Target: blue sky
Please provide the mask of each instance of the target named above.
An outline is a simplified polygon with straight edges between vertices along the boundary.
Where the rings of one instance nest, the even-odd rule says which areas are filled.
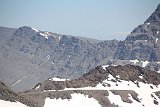
[[[45,31],[49,31],[57,33],[64,34],[79,36],[98,39],[103,40],[109,40],[114,39],[123,40],[129,32],[130,32],[136,27],[144,22],[151,14],[156,8],[160,2],[159,0],[0,0],[0,15],[1,13],[0,22],[0,26],[11,27],[17,28],[21,26],[29,26]]]

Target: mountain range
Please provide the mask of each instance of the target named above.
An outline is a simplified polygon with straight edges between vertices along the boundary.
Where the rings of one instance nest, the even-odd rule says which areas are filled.
[[[23,26],[19,28],[14,28],[0,27],[0,81],[3,83],[0,83],[0,99],[15,102],[20,102],[28,106],[35,107],[45,107],[46,102],[55,99],[66,99],[70,100],[76,96],[91,98],[96,99],[98,106],[108,107],[125,106],[134,105],[132,106],[158,107],[160,102],[160,85],[160,43],[160,3],[157,8],[145,22],[134,29],[123,41],[113,40],[96,40],[88,38],[59,34],[46,31],[42,31],[28,26]],[[115,101],[111,98],[120,98]],[[58,78],[65,78],[63,81]],[[142,91],[146,89],[148,93]],[[115,96],[119,95],[119,97]]]

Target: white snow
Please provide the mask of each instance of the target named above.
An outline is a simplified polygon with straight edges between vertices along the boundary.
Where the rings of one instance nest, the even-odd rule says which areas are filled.
[[[12,102],[8,101],[0,100],[0,107],[27,107],[27,106],[19,102]]]
[[[98,101],[93,98],[88,98],[88,94],[87,96],[82,95],[84,94],[79,94],[73,93],[75,94],[71,94],[72,98],[73,99],[68,100],[68,99],[61,100],[63,99],[56,99],[58,100],[54,99],[46,98],[45,101],[44,107],[101,107],[101,106],[98,102]]]
[[[54,62],[51,63],[54,64]]]
[[[139,76],[139,78],[143,79],[143,76]]]
[[[129,103],[123,102],[120,96],[119,95],[115,95],[111,92],[109,90],[109,94],[108,98],[112,104],[118,105],[120,107],[142,107],[142,104],[134,100],[131,96],[130,94],[129,97],[130,95],[129,99],[134,103]]]
[[[72,55],[67,56],[70,58],[71,56]]]
[[[159,31],[157,31],[157,36],[159,33]]]
[[[40,87],[40,85],[38,85],[35,89],[41,88]]]
[[[130,60],[130,62],[134,63],[134,65],[138,62],[140,61],[136,59],[134,60]]]
[[[138,82],[139,84],[139,88],[136,83],[137,83],[137,81],[131,82],[133,81],[127,81],[123,80],[115,82],[111,81],[114,79],[115,81],[115,79],[111,74],[110,76],[109,74],[108,79],[105,80],[101,83],[97,84],[97,86],[93,87],[74,88],[65,88],[64,90],[60,90],[58,91],[75,90],[109,90],[107,91],[112,90],[134,90],[138,95],[139,100],[140,98],[140,102],[135,101],[134,99],[130,98],[133,102],[132,104],[128,104],[127,102],[127,104],[120,100],[118,96],[111,94],[113,93],[110,93],[109,98],[111,102],[119,105],[123,107],[144,107],[141,105],[144,105],[146,107],[160,107],[160,100],[154,93],[154,92],[159,91],[160,91],[160,85],[154,86],[156,85],[151,84],[147,84],[146,82],[146,84],[142,82]],[[155,105],[153,102],[154,99],[151,96],[151,94],[156,98],[159,103],[158,105]],[[102,83],[105,84],[110,84],[110,86],[103,86]],[[50,91],[57,91],[55,90],[47,90]],[[153,89],[150,87],[151,85],[153,88]],[[139,77],[142,78],[142,76]],[[43,91],[46,92],[48,91]]]
[[[33,30],[37,32],[38,32],[40,31],[36,29],[31,27],[32,29]]]
[[[108,65],[103,65],[102,67],[105,71],[106,69],[106,67],[110,66]]]
[[[146,65],[150,62],[146,60],[147,61],[142,61],[142,67],[146,67]]]
[[[48,39],[48,35],[43,33],[38,33],[43,36],[47,39]]]
[[[150,23],[147,23],[147,25],[150,25]]]
[[[58,39],[59,37],[59,42],[61,38],[59,35]]]
[[[141,62],[142,63],[142,67],[146,67],[146,65],[150,62],[146,60],[147,61],[141,61],[136,59],[134,60],[130,60],[130,62],[134,63],[134,65],[137,63]]]
[[[63,79],[55,77],[48,80],[55,81],[65,81],[70,79]]]
[[[156,42],[155,43],[159,42],[158,41],[158,38],[156,38]]]

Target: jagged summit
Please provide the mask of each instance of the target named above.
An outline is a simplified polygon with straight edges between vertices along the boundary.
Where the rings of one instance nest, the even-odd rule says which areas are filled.
[[[120,41],[118,45],[117,52],[116,50],[115,58],[117,58],[123,60],[136,60],[136,59],[144,61],[160,61],[160,5],[158,5],[157,9],[153,12],[151,16],[142,24],[137,27],[128,35],[124,41]]]
[[[152,14],[145,22],[148,23],[160,22],[160,3],[157,7],[157,8]]]
[[[160,30],[160,3],[157,8],[152,14],[144,23],[145,24],[140,25],[133,30],[130,35],[127,36],[126,40],[129,41],[135,41],[139,40],[155,43],[157,43],[159,38],[160,38],[160,32],[159,34]]]

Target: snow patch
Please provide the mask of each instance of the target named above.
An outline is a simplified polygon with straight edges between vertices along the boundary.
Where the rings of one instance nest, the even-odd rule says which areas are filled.
[[[158,41],[158,38],[156,38],[156,42],[155,43],[159,42]]]
[[[34,89],[39,89],[40,87],[40,85],[39,85]]]
[[[140,79],[143,79],[143,76],[139,76]]]
[[[55,81],[65,81],[70,79],[63,79],[55,77],[48,80]]]
[[[108,65],[103,65],[102,67],[105,71],[106,69],[106,67],[110,66]]]
[[[147,23],[147,25],[150,25],[150,23]]]
[[[157,36],[159,33],[159,31],[157,31]]]
[[[42,33],[38,33],[43,36],[47,39],[48,39],[48,35]]]
[[[130,60],[130,62],[134,63],[134,65],[138,62],[140,61],[136,59],[134,60]]]
[[[133,101],[133,103],[129,103],[123,102],[120,96],[119,95],[115,95],[111,92],[109,90],[109,94],[108,98],[112,104],[118,105],[120,107],[142,107],[142,104],[136,101],[129,95],[130,96],[129,99]]]
[[[147,61],[142,61],[142,67],[146,67],[146,65],[150,62],[146,60]]]
[[[0,107],[29,107],[19,102],[12,102],[8,101],[0,100]]]
[[[160,89],[160,84],[158,85],[149,84],[141,82],[136,81],[132,82],[133,81],[127,81],[123,80],[114,82],[114,81],[111,80],[117,80],[111,75],[109,75],[108,78],[101,83],[98,83],[95,87],[91,87],[75,88],[66,88],[63,90],[58,90],[58,91],[75,90],[108,90],[106,91],[115,90],[134,90],[138,95],[138,100],[139,98],[140,102],[135,101],[130,95],[129,99],[131,99],[133,103],[127,103],[123,102],[119,96],[115,95],[113,95],[110,91],[109,94],[109,99],[111,102],[112,103],[120,105],[118,106],[127,107],[143,107],[144,104],[144,107],[159,107],[160,105],[160,99],[156,96],[154,92],[159,91]],[[158,103],[158,105],[154,104],[153,100],[155,98]],[[43,92],[55,91],[57,90],[46,90]],[[104,84],[108,84],[111,86],[104,86]],[[153,98],[151,95],[151,94],[155,97]],[[141,75],[140,78],[142,78]],[[152,88],[150,87],[151,85],[152,87]],[[138,86],[137,84],[138,82]]]
[[[146,60],[147,61],[140,61],[136,59],[134,60],[130,60],[130,62],[134,63],[135,66],[137,62],[138,64],[139,62],[142,63],[142,67],[146,67],[146,65],[150,62]]]
[[[59,42],[61,38],[59,35],[58,39],[59,37]]]
[[[98,102],[98,101],[93,98],[88,98],[88,95],[86,96],[82,94],[78,94],[74,93],[75,94],[71,94],[72,98],[73,99],[68,100],[68,99],[61,100],[63,99],[56,99],[58,100],[54,99],[46,98],[45,101],[44,107],[101,107],[101,106]]]
[[[36,29],[31,27],[32,29],[33,30],[37,32],[38,32],[40,31]]]

